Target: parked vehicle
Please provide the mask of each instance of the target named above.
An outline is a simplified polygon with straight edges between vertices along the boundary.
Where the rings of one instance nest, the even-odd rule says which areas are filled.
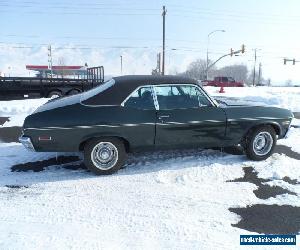
[[[0,77],[0,100],[11,100],[33,98],[38,98],[45,97],[43,98],[59,97],[69,95],[73,95],[90,89],[104,82],[104,69],[101,65],[100,67],[87,68],[86,79],[55,78],[22,77]]]
[[[196,147],[208,148],[213,147],[226,147],[241,144],[248,158],[257,161],[266,159],[271,155],[276,144],[276,140],[283,138],[287,135],[293,116],[292,112],[286,109],[272,107],[230,106],[218,103],[211,97],[192,79],[175,76],[122,76],[116,77],[105,83],[82,94],[52,100],[40,107],[32,114],[26,118],[23,127],[23,135],[19,138],[26,148],[40,152],[52,151],[65,152],[83,151],[85,165],[96,174],[112,174],[121,168],[124,164],[127,152],[131,152],[158,149],[172,149]]]
[[[222,87],[244,87],[244,83],[240,82],[236,82],[232,77],[215,77],[214,80],[210,81],[209,80],[205,81],[203,81],[203,86],[207,86]]]

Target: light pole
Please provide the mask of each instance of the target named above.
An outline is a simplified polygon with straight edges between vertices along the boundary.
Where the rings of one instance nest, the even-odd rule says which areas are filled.
[[[215,30],[211,32],[207,35],[207,50],[206,65],[206,80],[208,80],[208,76],[209,60],[209,43],[210,35],[214,34],[212,33],[221,32],[225,32],[225,30]]]
[[[123,75],[123,57],[121,54],[120,59],[120,63],[121,75]]]

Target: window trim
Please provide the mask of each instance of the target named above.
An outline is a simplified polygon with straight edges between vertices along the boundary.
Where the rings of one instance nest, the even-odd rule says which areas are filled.
[[[167,84],[147,85],[143,85],[138,87],[131,92],[124,100],[121,104],[122,107],[124,107],[126,102],[131,96],[134,93],[141,88],[145,88],[146,87],[151,88],[151,92],[155,108],[155,110],[160,110],[158,101],[157,96],[155,91],[155,87],[166,86],[172,86],[176,85],[183,86],[191,86],[197,88],[207,99],[211,104],[214,107],[218,107],[217,103],[214,102],[210,97],[200,86],[196,84],[186,83],[173,83],[169,83]],[[187,108],[183,108],[181,109],[185,109]],[[201,108],[200,105],[199,108]]]
[[[159,110],[159,108],[156,96],[154,90],[153,85],[143,85],[141,86],[140,86],[135,89],[125,98],[121,104],[122,107],[125,107],[125,104],[128,100],[133,94],[134,93],[140,89],[143,88],[149,88],[151,89],[151,93],[155,109],[155,110]]]
[[[163,84],[153,85],[153,89],[155,89],[155,87],[166,86],[172,86],[176,85],[185,86],[190,86],[194,87],[200,91],[207,99],[211,104],[214,107],[218,107],[218,106],[210,97],[199,85],[195,84],[176,83],[177,84]],[[157,96],[155,90],[154,93],[156,99],[157,101]],[[180,108],[183,109],[188,109],[186,108]],[[201,108],[200,105],[199,108]],[[159,102],[158,105],[159,107]],[[172,110],[171,108],[170,110]]]

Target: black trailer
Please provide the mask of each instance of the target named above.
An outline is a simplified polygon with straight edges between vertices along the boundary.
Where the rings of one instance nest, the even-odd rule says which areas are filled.
[[[11,100],[33,98],[50,98],[56,96],[58,97],[61,96],[71,95],[86,91],[104,82],[104,70],[103,65],[99,67],[88,68],[85,78],[81,79],[59,78],[48,78],[26,77],[0,77],[0,100]]]

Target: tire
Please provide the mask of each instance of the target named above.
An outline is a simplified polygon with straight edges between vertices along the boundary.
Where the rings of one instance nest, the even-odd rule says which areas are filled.
[[[124,143],[120,140],[116,138],[96,138],[87,142],[84,148],[84,163],[88,169],[92,172],[97,175],[108,175],[112,174],[116,172],[124,165],[126,157],[126,153]]]
[[[59,91],[52,91],[48,94],[48,98],[57,98],[62,96],[62,93]]]
[[[80,92],[80,91],[76,89],[72,89],[72,90],[68,92],[69,97],[70,96],[73,95],[81,93]]]
[[[246,156],[250,159],[256,161],[261,161],[266,159],[272,154],[277,141],[277,138],[275,130],[270,126],[261,126],[251,130],[246,137],[246,139],[244,145]]]

